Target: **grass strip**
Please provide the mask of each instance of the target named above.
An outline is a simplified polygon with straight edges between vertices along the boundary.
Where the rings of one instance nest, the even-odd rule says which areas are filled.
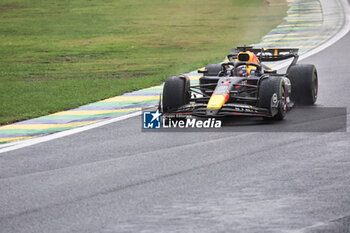
[[[159,84],[168,76],[191,71],[206,64],[220,61],[228,53],[230,48],[237,45],[249,44],[260,41],[261,37],[281,23],[287,9],[286,0],[269,0],[270,4],[263,0],[178,0],[174,1],[154,0],[122,0],[118,1],[54,0],[1,0],[0,8],[0,125],[40,116],[72,108],[124,93]]]

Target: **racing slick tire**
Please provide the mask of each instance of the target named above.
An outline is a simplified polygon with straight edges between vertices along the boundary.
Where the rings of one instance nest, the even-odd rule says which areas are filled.
[[[189,79],[184,77],[171,76],[166,79],[163,89],[163,112],[170,112],[188,103],[189,103],[190,97],[190,90],[189,92],[190,83]]]
[[[287,91],[286,86],[282,77],[269,77],[269,78],[261,80],[259,91],[259,107],[269,109],[272,115],[273,115],[272,120],[283,120],[286,114],[287,110]],[[268,117],[264,119],[272,119]]]
[[[301,105],[312,105],[316,102],[318,93],[318,78],[317,71],[315,66],[310,64],[298,64],[291,67],[288,74],[288,77],[291,83],[291,100],[295,103]]]
[[[210,64],[205,67],[205,68],[207,72],[206,73],[207,76],[219,76],[219,74],[222,70],[222,68],[221,64]]]

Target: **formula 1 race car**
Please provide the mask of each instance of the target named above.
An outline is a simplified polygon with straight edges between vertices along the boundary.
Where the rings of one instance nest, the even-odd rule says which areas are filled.
[[[164,116],[177,115],[190,115],[202,117],[213,117],[239,115],[248,116],[260,116],[276,120],[281,120],[285,117],[287,110],[291,109],[295,104],[302,105],[311,105],[315,103],[318,95],[318,78],[316,69],[314,65],[304,64],[296,64],[298,59],[298,49],[288,48],[268,48],[268,49],[248,47],[239,47],[232,50],[227,57],[227,62],[208,65],[203,69],[197,71],[204,74],[199,79],[199,84],[191,85],[189,77],[185,75],[177,77],[173,76],[166,79],[163,90],[162,100],[159,107]],[[291,63],[287,69],[286,74],[278,74],[276,70],[273,70],[261,62],[275,62],[284,60],[287,59],[292,59]]]

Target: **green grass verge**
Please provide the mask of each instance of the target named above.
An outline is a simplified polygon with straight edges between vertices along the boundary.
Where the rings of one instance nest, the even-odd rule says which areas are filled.
[[[31,118],[70,108],[160,83],[168,76],[190,71],[207,64],[220,61],[233,46],[248,44],[259,41],[262,36],[281,22],[287,8],[286,0],[271,0],[268,6],[264,0],[108,0],[101,1],[87,0],[1,0],[0,8],[0,124]]]

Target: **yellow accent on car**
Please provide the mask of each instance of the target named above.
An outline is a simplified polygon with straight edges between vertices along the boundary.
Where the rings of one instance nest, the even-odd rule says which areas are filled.
[[[257,64],[259,63],[259,61],[256,55],[253,53],[249,51],[245,51],[247,52],[240,52],[237,56],[239,61],[243,61]],[[250,75],[250,73],[252,69],[256,69],[256,67],[254,66],[246,66],[248,75]],[[245,59],[241,60],[239,59],[241,57]]]
[[[201,67],[203,68],[200,68],[196,71],[199,73],[204,73],[205,71],[205,67]]]
[[[207,109],[210,110],[217,110],[221,109],[221,108],[226,101],[226,95],[212,95],[207,106]]]

